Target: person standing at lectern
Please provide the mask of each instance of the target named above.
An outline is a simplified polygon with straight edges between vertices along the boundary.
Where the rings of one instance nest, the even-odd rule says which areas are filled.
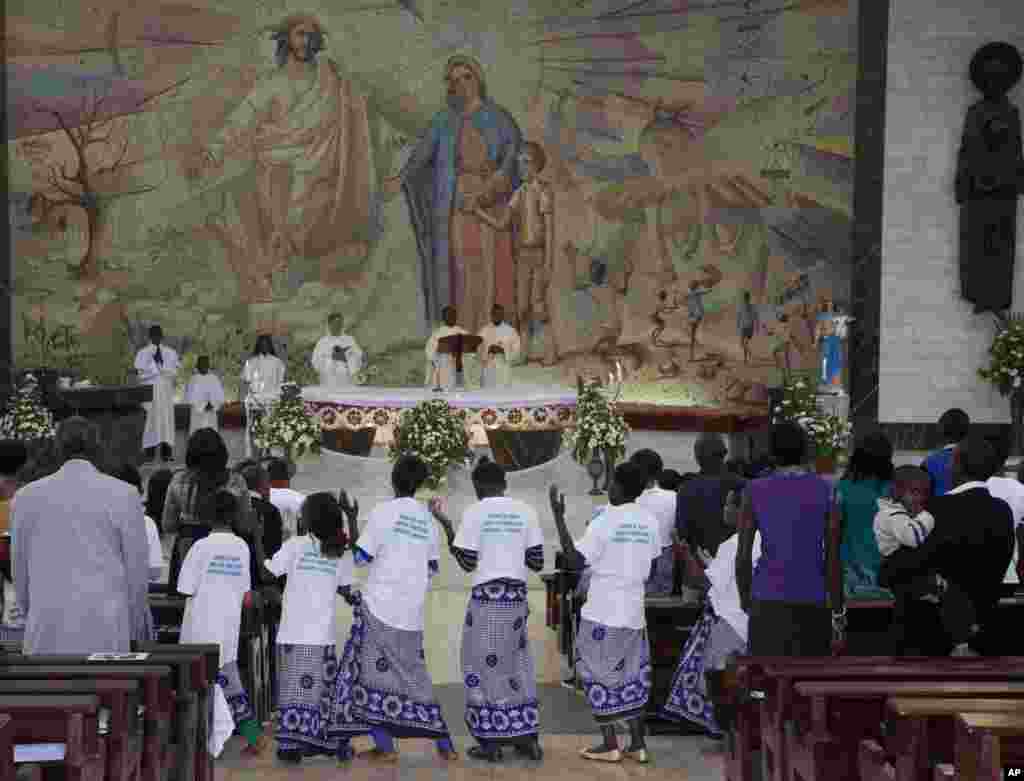
[[[439,341],[445,337],[456,335],[470,335],[468,331],[457,325],[457,309],[453,306],[446,306],[442,312],[444,323],[434,330],[426,346],[426,357],[427,361],[425,385],[429,387],[438,387],[449,388],[457,384],[462,384],[462,377],[456,377],[457,367],[454,355],[439,353]]]
[[[328,333],[319,339],[314,349],[311,362],[314,369],[318,372],[321,386],[332,388],[341,388],[353,385],[354,379],[362,367],[364,354],[352,336],[344,333],[344,319],[340,313],[332,313],[328,319]]]
[[[222,383],[216,374],[210,373],[210,358],[204,355],[198,358],[196,366],[196,374],[192,377],[186,390],[186,401],[190,406],[190,435],[201,428],[211,428],[219,431],[218,414],[225,404],[225,395]]]
[[[146,424],[143,437],[143,446],[148,460],[153,460],[157,446],[165,463],[173,460],[173,446],[175,439],[174,400],[174,380],[179,367],[178,352],[163,344],[163,331],[159,325],[153,325],[149,330],[150,344],[137,352],[134,365],[143,384],[153,386],[153,401],[142,404],[146,411]]]
[[[483,328],[478,335],[483,340],[478,354],[481,362],[481,389],[487,389],[504,386],[509,384],[510,364],[518,360],[521,349],[521,342],[519,334],[512,326],[505,322],[505,308],[499,304],[492,308],[492,322]]]

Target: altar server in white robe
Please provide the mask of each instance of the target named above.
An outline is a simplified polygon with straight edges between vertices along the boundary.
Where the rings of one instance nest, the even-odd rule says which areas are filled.
[[[243,365],[242,380],[247,384],[247,394],[259,401],[268,402],[277,400],[280,396],[286,370],[285,365],[277,355],[270,335],[263,334],[258,337],[252,356]]]
[[[450,355],[438,353],[440,339],[445,337],[459,334],[470,335],[467,330],[457,325],[457,311],[455,307],[449,306],[441,310],[445,322],[434,330],[426,346],[426,356],[427,360],[425,386],[432,387],[452,388],[456,382],[456,369],[454,357]],[[468,358],[470,354],[466,354],[463,358]]]
[[[143,404],[147,416],[143,439],[143,447],[149,457],[153,457],[158,446],[163,461],[173,461],[173,446],[175,439],[174,400],[174,385],[179,366],[179,356],[175,350],[163,344],[163,331],[159,325],[153,325],[149,331],[150,344],[137,353],[134,366],[142,383],[153,387],[153,400]]]
[[[505,321],[504,307],[497,303],[492,309],[492,322],[480,330],[479,335],[483,340],[479,352],[479,358],[481,362],[481,388],[486,389],[507,386],[510,379],[510,366],[518,360],[521,349],[521,341],[518,332]]]
[[[343,388],[353,385],[356,376],[362,367],[364,354],[353,337],[344,333],[344,321],[341,314],[333,312],[328,319],[328,333],[319,339],[314,349],[311,362],[314,369],[318,372],[321,386],[329,388]]]
[[[190,381],[186,391],[186,401],[190,406],[190,435],[200,428],[218,429],[218,414],[225,402],[225,395],[222,383],[216,375],[210,372],[210,362],[208,356],[200,356],[197,360],[196,368],[197,372]]]

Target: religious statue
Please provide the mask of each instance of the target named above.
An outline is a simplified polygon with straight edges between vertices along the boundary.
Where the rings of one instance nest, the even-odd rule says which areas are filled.
[[[399,175],[416,236],[422,267],[421,279],[425,301],[425,322],[435,323],[446,305],[458,308],[462,324],[473,334],[488,322],[493,304],[502,304],[508,312],[516,311],[514,265],[511,234],[496,230],[478,218],[478,209],[503,208],[519,185],[518,160],[522,132],[510,114],[488,97],[482,68],[474,58],[456,55],[449,60],[445,71],[448,107],[436,114]]]
[[[842,344],[848,335],[848,325],[852,318],[840,313],[839,308],[827,297],[823,302],[819,311],[815,331],[815,342],[818,348],[821,385],[833,392],[842,394],[842,372],[845,363]]]
[[[1016,234],[1017,201],[1024,178],[1020,113],[1007,97],[1009,90],[1020,80],[1024,63],[1018,50],[1008,43],[989,43],[976,52],[970,64],[970,79],[985,97],[968,108],[957,165],[955,196],[960,207],[960,273],[962,297],[973,304],[975,313],[990,312],[999,314],[1011,308]]]

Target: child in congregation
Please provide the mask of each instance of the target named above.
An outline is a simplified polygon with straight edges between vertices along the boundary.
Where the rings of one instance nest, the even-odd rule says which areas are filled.
[[[329,755],[344,763],[352,758],[351,738],[369,731],[351,717],[349,696],[353,642],[347,643],[340,665],[336,653],[336,596],[341,595],[352,604],[356,601],[351,592],[354,570],[353,556],[346,551],[351,542],[345,530],[345,497],[341,503],[328,492],[309,495],[302,506],[302,523],[307,532],[288,539],[264,566],[272,577],[287,576],[282,605],[282,616],[277,635],[278,693],[277,758],[283,762],[297,764],[306,756]],[[358,639],[358,613],[352,637]],[[262,551],[262,542],[257,536],[256,547]],[[325,712],[324,703],[331,704]]]
[[[197,358],[196,371],[186,388],[185,401],[190,407],[190,435],[200,428],[210,428],[219,431],[218,414],[225,404],[225,395],[223,385],[217,375],[210,372],[210,358],[204,355]]]
[[[675,529],[677,497],[676,493],[661,488],[658,484],[658,477],[664,467],[662,459],[658,453],[650,449],[642,449],[633,454],[631,460],[641,466],[648,476],[647,486],[636,503],[648,510],[659,521],[659,534],[666,547],[655,563],[650,577],[645,587],[647,595],[670,595],[673,591],[675,583],[675,553],[672,547],[672,533]]]
[[[934,527],[935,519],[925,508],[933,478],[922,467],[904,466],[893,471],[892,498],[880,497],[874,523],[874,531],[880,554],[884,558],[890,556],[903,546],[917,548],[923,543]],[[973,608],[966,594],[958,587],[936,574],[918,578],[910,587],[897,591],[894,624],[897,632],[901,632],[910,600],[916,599],[941,605],[944,628],[954,641],[954,657],[975,655],[970,646],[970,639],[978,631]]]
[[[667,545],[661,539],[658,520],[637,502],[649,482],[645,469],[632,461],[617,466],[609,492],[610,507],[592,520],[581,540],[573,542],[565,523],[566,501],[554,485],[550,491],[551,509],[565,556],[571,569],[590,568],[591,578],[587,601],[582,610],[576,642],[577,669],[594,716],[602,731],[603,743],[580,752],[584,759],[615,763],[625,758],[646,764],[649,760],[645,737],[644,719],[651,686],[650,651],[644,612],[645,584],[653,564]],[[615,723],[625,721],[630,733],[630,744],[624,752],[619,749]]]
[[[149,515],[147,506],[144,517],[146,526],[149,554],[149,581],[155,583],[161,580],[165,564],[159,531],[155,520]],[[141,502],[144,495],[142,478],[138,469],[133,464],[125,464],[111,475],[135,487],[139,493]]]
[[[956,445],[964,439],[969,432],[970,420],[966,412],[958,408],[952,408],[943,413],[937,422],[945,444],[939,449],[931,453],[920,466],[928,472],[931,479],[931,495],[937,497],[946,494],[952,487],[952,461]]]
[[[250,588],[250,552],[245,542],[232,531],[240,511],[237,498],[226,491],[219,491],[214,495],[210,534],[192,545],[185,557],[177,581],[177,590],[188,597],[179,642],[183,644],[217,644],[220,649],[220,668],[216,682],[227,701],[237,729],[248,744],[242,749],[243,755],[260,756],[266,748],[267,742],[240,677],[237,661],[243,603]]]

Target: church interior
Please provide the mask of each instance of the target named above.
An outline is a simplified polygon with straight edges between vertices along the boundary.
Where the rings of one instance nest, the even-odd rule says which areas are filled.
[[[994,778],[1024,771],[1024,650],[1012,628],[1024,610],[1024,328],[1019,199],[1024,187],[1020,113],[1024,8],[1017,0],[964,4],[949,0],[189,0],[4,0],[3,49],[6,157],[0,176],[9,206],[0,244],[0,778],[205,781],[327,774],[494,778],[510,774],[787,781],[818,779]],[[148,570],[125,550],[146,544]]]

